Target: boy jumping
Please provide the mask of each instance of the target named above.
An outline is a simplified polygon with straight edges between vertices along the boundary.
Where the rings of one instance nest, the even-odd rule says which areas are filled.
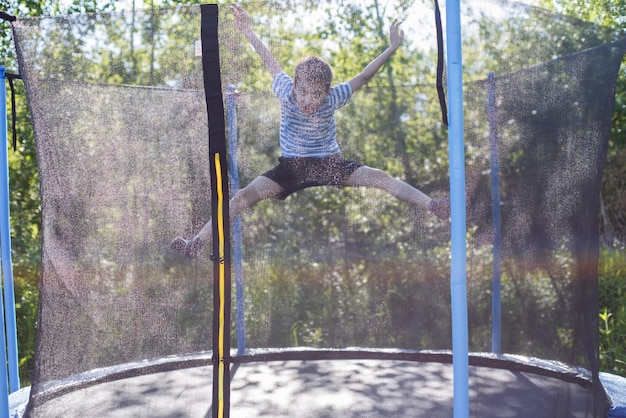
[[[273,77],[272,90],[281,103],[280,146],[282,155],[277,166],[256,178],[246,187],[238,191],[229,203],[231,219],[238,216],[242,211],[260,201],[269,198],[284,199],[296,191],[315,186],[330,185],[337,187],[367,187],[380,189],[405,202],[426,207],[440,219],[448,219],[450,215],[449,199],[434,200],[419,190],[404,182],[394,178],[382,171],[341,157],[336,135],[334,111],[348,103],[352,94],[372,79],[382,66],[402,43],[404,34],[395,20],[390,27],[390,46],[360,73],[348,82],[331,87],[332,71],[329,65],[318,57],[309,57],[296,66],[293,80],[286,74],[267,48],[253,31],[250,16],[238,5],[232,5],[235,18],[235,26],[249,41],[258,53],[265,67]],[[170,247],[190,258],[195,258],[204,245],[211,240],[212,228],[210,220],[190,241],[177,236],[172,242]]]

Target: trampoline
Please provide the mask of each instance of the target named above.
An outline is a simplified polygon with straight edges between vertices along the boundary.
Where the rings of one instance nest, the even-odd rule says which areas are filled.
[[[264,200],[235,219],[214,217],[233,192],[276,164],[280,111],[270,89],[271,80],[255,52],[235,28],[228,7],[207,5],[17,20],[11,23],[34,126],[41,180],[43,249],[36,355],[32,386],[12,394],[14,416],[149,417],[261,416],[308,417],[451,417],[458,398],[453,333],[450,224],[374,189],[315,187],[300,191],[283,201]],[[387,66],[337,114],[337,133],[344,155],[382,169],[435,197],[449,196],[454,171],[443,114],[461,103],[465,117],[462,198],[467,225],[467,356],[468,376],[469,415],[479,417],[602,417],[617,413],[598,372],[597,282],[599,190],[614,101],[615,82],[626,44],[614,31],[547,13],[542,9],[500,1],[471,1],[460,9],[464,57],[462,103],[448,93],[449,103],[439,101],[435,10],[430,2],[399,3],[385,10],[376,2],[337,1],[334,8],[297,1],[245,3],[257,33],[289,73],[301,57],[317,53],[331,62],[338,83],[351,77],[380,52],[390,20],[405,20],[406,41]],[[194,261],[172,252],[168,244],[177,235],[192,237],[213,214],[216,241]],[[452,229],[458,212],[453,195]]]
[[[404,417],[409,416],[452,417],[453,375],[450,353],[441,352],[419,353],[380,351],[367,353],[343,352],[265,352],[253,354],[264,357],[263,361],[245,361],[233,366],[231,386],[232,416],[315,417]],[[48,416],[170,417],[174,416],[197,417],[212,416],[212,405],[209,396],[212,378],[211,354],[199,355],[186,358],[163,359],[153,364],[133,364],[99,373],[89,373],[74,382],[74,387],[60,387],[48,395]],[[535,416],[539,417],[588,416],[594,405],[585,371],[517,357],[497,358],[491,354],[470,356],[471,416],[492,417],[508,417]]]

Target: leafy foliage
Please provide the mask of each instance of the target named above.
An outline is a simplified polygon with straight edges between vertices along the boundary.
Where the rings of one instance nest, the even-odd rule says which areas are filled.
[[[601,370],[620,375],[626,376],[626,260],[624,248],[610,248],[604,247],[601,252],[599,275],[600,336],[600,352]]]
[[[624,350],[626,343],[626,301],[625,296],[626,277],[625,273],[626,253],[623,246],[626,241],[626,227],[624,171],[624,160],[626,153],[626,57],[617,78],[616,97],[609,147],[602,185],[602,201],[600,225],[602,233],[602,240],[608,247],[601,252],[599,271],[600,299],[600,339],[601,370],[626,376],[626,354]],[[617,32],[622,36],[626,35],[626,0],[610,1],[558,0],[543,0],[542,5],[584,20],[597,23]]]
[[[416,227],[412,220],[422,215],[377,192],[345,191],[340,194],[330,188],[316,188],[289,198],[297,200],[297,214],[270,201],[245,215],[248,248],[262,247],[275,260],[290,260],[268,266],[253,249],[245,257],[249,270],[260,273],[252,277],[248,297],[256,302],[247,312],[252,345],[348,345],[366,342],[371,346],[424,347],[448,347],[450,336],[435,331],[448,328],[449,320],[446,274],[448,262],[443,228],[432,222]],[[434,51],[424,52],[407,46],[398,51],[384,69],[342,114],[337,123],[345,154],[384,170],[430,193],[445,187],[447,175],[446,132],[439,122],[439,105],[417,87],[434,81]],[[270,47],[287,70],[293,67],[300,56],[320,53],[332,63],[337,81],[349,80],[379,53],[387,41],[385,33],[391,19],[404,16],[411,2],[397,1],[393,11],[375,1],[362,5],[312,3],[309,9],[321,13],[318,26],[297,36],[307,41],[298,45],[291,32],[303,26],[304,16],[293,22],[282,21],[279,33],[263,34],[263,19],[282,19],[281,12],[289,8],[289,2],[276,2],[276,7],[258,16],[261,35],[275,40]],[[27,383],[33,352],[40,256],[40,214],[35,148],[22,86],[18,90],[19,149],[11,154],[11,210],[12,214],[22,377]],[[135,19],[133,24],[111,29],[112,44],[93,51],[103,58],[96,66],[83,51],[87,48],[80,33],[57,40],[57,47],[45,52],[52,58],[63,57],[67,68],[88,69],[93,81],[198,88],[200,78],[178,79],[162,72],[158,63],[195,75],[187,66],[197,65],[180,55],[155,56],[156,45],[174,40],[154,38],[151,33],[161,22],[149,14],[109,17]],[[512,342],[525,335],[543,341],[552,350],[572,348],[567,330],[554,336],[530,335],[541,320],[567,311],[557,295],[568,290],[559,288],[554,279],[567,275],[566,260],[554,277],[517,274],[515,265],[510,266],[504,284],[508,336]],[[265,72],[235,70],[238,79],[224,81],[236,83],[249,114],[243,116],[242,147],[251,149],[242,175],[244,185],[275,162],[277,129],[276,116],[264,103],[270,80]],[[477,21],[478,30],[466,39],[468,55],[466,65],[480,79],[495,62],[506,63],[505,72],[531,64],[521,52],[540,42],[554,42],[554,55],[591,45],[598,34],[587,27],[563,27],[563,31],[585,31],[572,45],[538,38],[539,30],[512,48],[497,44],[501,28],[487,18]],[[58,1],[29,1],[6,5],[5,10],[21,16],[111,10],[113,4],[78,0],[63,9]],[[601,311],[607,342],[602,361],[619,365],[623,312],[607,298],[605,310]],[[251,68],[260,67],[255,52],[235,38],[228,41],[234,58],[223,64]],[[482,277],[471,284],[470,292],[479,295],[489,294],[489,265],[472,264],[474,277]],[[473,328],[472,347],[485,350],[489,339],[487,328]],[[471,306],[471,321],[488,324],[488,303]],[[493,48],[482,51],[471,50],[472,36],[488,39]],[[196,322],[207,313],[182,312],[181,328]],[[468,144],[468,165],[477,164],[486,155]],[[618,114],[612,143],[624,144]],[[2,37],[2,56],[14,57],[8,37]],[[194,289],[177,289],[185,298],[207,297]],[[488,246],[476,248],[475,260],[488,260]],[[47,69],[54,78],[69,77],[62,69],[51,66]],[[411,244],[418,239],[426,251],[416,254]],[[507,30],[520,32],[522,22],[513,22]],[[142,327],[139,321],[132,330],[119,330],[126,335]],[[179,34],[193,29],[191,25],[180,25]],[[365,264],[362,252],[376,260]],[[537,22],[547,21],[538,10]],[[610,282],[622,280],[606,274]],[[329,332],[327,324],[340,324]],[[200,213],[193,217],[201,219],[207,215]],[[617,107],[624,105],[620,94]],[[425,289],[438,289],[435,295]]]
[[[626,222],[624,218],[623,186],[618,179],[623,177],[624,155],[626,144],[626,58],[624,58],[621,70],[618,75],[616,90],[616,101],[614,109],[609,148],[602,187],[603,210],[601,216],[601,226],[603,234],[603,242],[609,245],[617,244],[626,242]],[[543,5],[579,19],[601,25],[614,31],[626,37],[626,2],[622,0],[612,1],[555,0],[543,0]]]
[[[18,352],[20,356],[20,378],[23,385],[30,382],[34,352],[38,299],[38,282],[40,273],[41,249],[41,210],[39,192],[39,182],[35,144],[23,83],[15,80],[16,98],[15,109],[8,109],[16,114],[17,146],[14,150],[9,143],[9,166],[11,229],[16,305],[16,314],[18,333]],[[55,0],[44,1],[36,0],[26,0],[17,2],[12,0],[1,0],[0,10],[15,16],[36,16],[82,12],[93,12],[112,8],[112,4],[98,2],[94,0],[76,1],[69,5]],[[10,30],[6,30],[0,40],[0,54],[3,58],[2,65],[10,72],[17,74],[18,70]],[[0,27],[8,29],[9,23],[2,21]]]

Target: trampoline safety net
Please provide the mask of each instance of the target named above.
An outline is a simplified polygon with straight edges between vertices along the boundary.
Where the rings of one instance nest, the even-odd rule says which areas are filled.
[[[211,407],[210,379],[197,384],[192,378],[132,397],[126,388],[103,404],[88,406],[109,383],[168,372],[212,368],[213,261],[207,248],[191,261],[169,248],[174,236],[193,237],[211,217],[208,120],[203,84],[200,5],[45,18],[23,18],[12,25],[35,130],[43,207],[43,255],[35,365],[28,412],[32,416],[124,416],[123,408],[141,407],[140,416],[205,416]],[[602,416],[608,407],[598,375],[597,277],[599,192],[613,106],[615,82],[626,44],[615,32],[517,3],[476,0],[462,3],[464,73],[469,349],[485,360],[504,360],[498,367],[525,362],[565,372],[587,395],[557,398],[546,416]],[[231,339],[233,363],[275,362],[302,361],[318,358],[382,359],[378,371],[391,373],[393,360],[442,356],[448,363],[452,339],[450,295],[449,224],[421,207],[406,204],[377,189],[321,186],[298,191],[284,200],[267,199],[244,211],[232,227],[234,266]],[[437,43],[432,2],[397,2],[383,10],[379,2],[245,2],[253,28],[288,74],[303,57],[317,54],[332,64],[335,84],[350,80],[388,45],[388,27],[393,18],[403,21],[404,43],[375,77],[336,113],[337,136],[343,155],[403,180],[436,199],[449,195],[448,144],[436,90]],[[229,150],[230,191],[246,185],[277,163],[281,107],[271,91],[272,79],[246,38],[236,28],[228,6],[220,6],[218,31],[221,76],[229,138],[239,142]],[[310,403],[276,406],[270,390],[255,402],[270,416],[379,416],[403,416],[419,409],[392,409],[379,399],[379,409],[365,410],[365,403],[350,405],[329,415]],[[514,389],[503,397],[495,380],[485,394],[471,381],[471,416],[489,417],[508,404],[527,417]],[[501,318],[492,314],[494,269],[500,283]],[[253,416],[243,402],[230,406],[233,416]],[[451,403],[439,409],[422,416],[450,416]],[[72,401],[65,397],[88,388],[91,395]],[[194,392],[194,402],[176,402],[184,391]],[[500,320],[501,332],[494,338],[493,325]],[[232,396],[241,388],[233,376]],[[430,381],[443,379],[433,371]]]

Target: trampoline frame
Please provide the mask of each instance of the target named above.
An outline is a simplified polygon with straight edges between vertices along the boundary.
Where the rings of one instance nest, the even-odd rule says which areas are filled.
[[[299,348],[261,349],[249,349],[242,353],[231,349],[231,365],[259,362],[292,361],[364,360],[401,361],[430,363],[453,364],[453,352],[449,350],[416,350],[349,348],[342,349]],[[211,351],[181,355],[141,361],[92,370],[63,379],[47,382],[42,391],[34,396],[35,405],[41,405],[53,399],[69,393],[101,384],[134,377],[189,368],[214,365],[214,357]],[[586,369],[575,367],[556,361],[546,360],[518,355],[511,355],[482,352],[468,354],[468,366],[498,369],[532,374],[579,385],[583,388],[590,390],[592,386],[591,375]],[[14,410],[20,405],[13,405]]]

